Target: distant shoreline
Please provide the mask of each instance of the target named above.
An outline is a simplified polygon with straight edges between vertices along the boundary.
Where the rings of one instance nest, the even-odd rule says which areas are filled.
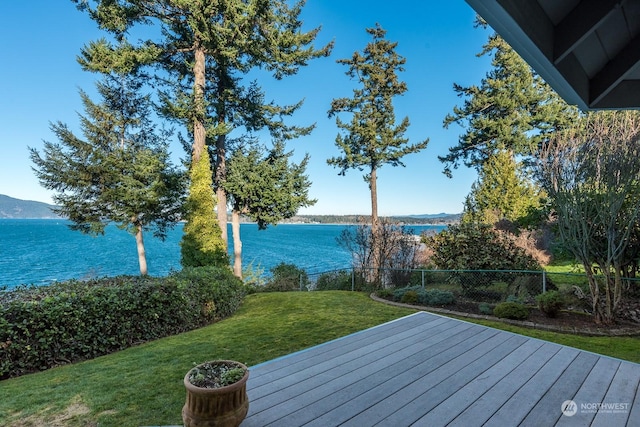
[[[55,206],[40,202],[17,199],[0,194],[0,219],[44,219],[67,220],[67,218],[61,217],[54,213]],[[370,222],[370,215],[362,214],[335,215],[331,214],[320,214],[316,215],[296,215],[289,219],[279,222],[279,224],[286,224],[355,225]],[[395,224],[404,225],[451,225],[459,222],[461,214],[438,213],[440,214],[403,215],[380,216],[380,220],[388,220]],[[247,217],[241,217],[241,223],[254,223]],[[231,221],[230,215],[227,220]]]

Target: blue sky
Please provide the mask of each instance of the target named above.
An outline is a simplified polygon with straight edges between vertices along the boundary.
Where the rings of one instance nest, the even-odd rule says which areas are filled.
[[[429,146],[424,151],[404,157],[405,167],[383,166],[378,173],[378,202],[380,215],[391,215],[460,212],[471,185],[476,178],[476,173],[461,166],[450,180],[442,174],[443,166],[436,158],[456,144],[462,128],[455,126],[443,130],[442,122],[446,114],[463,101],[452,91],[453,82],[466,85],[478,84],[490,67],[488,58],[475,57],[488,37],[488,32],[473,27],[475,12],[462,0],[400,0],[393,2],[374,0],[308,0],[302,15],[305,29],[322,26],[317,46],[333,40],[336,44],[331,56],[313,61],[296,75],[279,82],[266,78],[259,80],[269,99],[281,103],[292,103],[304,97],[306,103],[290,122],[302,125],[316,123],[316,129],[311,135],[289,143],[288,147],[295,150],[297,161],[307,152],[312,157],[307,172],[313,183],[309,194],[318,200],[316,205],[301,210],[300,214],[370,214],[369,190],[359,170],[349,170],[345,176],[338,176],[338,170],[327,165],[326,159],[340,154],[334,143],[337,132],[334,119],[326,117],[332,98],[350,96],[355,83],[344,74],[346,67],[336,63],[337,59],[350,57],[355,50],[361,51],[370,39],[365,29],[379,23],[387,30],[387,38],[398,43],[397,52],[406,58],[406,71],[399,75],[408,85],[408,92],[395,100],[396,118],[410,117],[411,125],[405,135],[414,143],[429,137]],[[48,123],[60,121],[77,130],[79,113],[83,113],[78,88],[92,93],[97,76],[82,71],[75,59],[83,45],[101,36],[91,19],[77,10],[70,0],[5,1],[0,16],[0,50],[3,58],[0,70],[0,194],[23,199],[51,202],[51,193],[40,186],[32,170],[27,147],[41,148],[43,140],[56,141]],[[186,154],[176,142],[171,147],[175,163]]]

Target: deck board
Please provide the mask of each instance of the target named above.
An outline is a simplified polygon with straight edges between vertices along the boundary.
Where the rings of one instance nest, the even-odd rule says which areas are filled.
[[[358,426],[410,426],[537,425],[628,425],[640,412],[640,365],[425,312],[415,314],[252,367],[247,389],[250,401],[249,414],[241,426]],[[561,413],[561,403],[569,398],[578,402],[628,402],[628,410],[615,413],[578,413],[570,418]]]

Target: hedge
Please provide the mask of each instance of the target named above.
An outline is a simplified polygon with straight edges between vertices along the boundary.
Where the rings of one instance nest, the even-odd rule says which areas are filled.
[[[245,294],[244,285],[226,268],[200,267],[187,269],[164,278],[122,276],[84,281],[73,280],[40,287],[31,285],[0,292],[0,379],[13,377],[114,352],[144,342],[194,329],[231,315],[239,308]]]

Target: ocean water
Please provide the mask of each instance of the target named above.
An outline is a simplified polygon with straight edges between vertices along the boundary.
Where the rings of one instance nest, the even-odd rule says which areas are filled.
[[[134,237],[114,226],[108,226],[104,236],[92,237],[69,229],[65,220],[46,220],[0,219],[0,284],[11,287],[21,284],[36,284],[43,285],[62,280],[121,275],[137,275],[139,271],[135,241]],[[256,224],[241,224],[241,236],[243,244],[243,266],[250,266],[267,274],[270,268],[282,262],[297,265],[312,274],[351,266],[351,256],[337,244],[336,239],[347,225],[293,224],[282,224],[260,231]],[[182,236],[182,223],[168,233],[165,242],[155,238],[149,233],[145,235],[145,245],[149,274],[153,276],[163,276],[180,268],[180,240]],[[411,226],[416,235],[425,230],[441,230],[445,226]]]

